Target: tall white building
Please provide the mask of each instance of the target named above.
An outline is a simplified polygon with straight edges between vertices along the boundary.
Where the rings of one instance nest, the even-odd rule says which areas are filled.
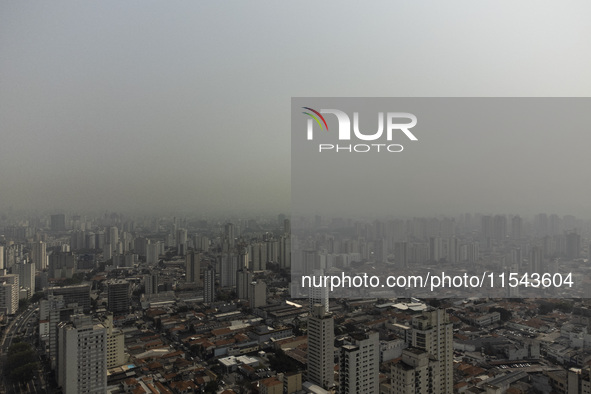
[[[358,334],[352,334],[349,342],[341,347],[340,352],[339,387],[340,394],[367,393],[379,393],[379,334],[375,332]]]
[[[412,321],[412,331],[411,346],[427,352],[435,358],[439,362],[441,386],[440,393],[451,394],[453,391],[453,325],[450,321],[449,316],[444,310],[436,309],[434,310],[424,311],[421,316],[414,317]]]
[[[93,321],[92,317],[84,315],[76,315],[72,317],[72,322],[61,322],[58,326],[58,343],[57,366],[56,371],[58,383],[62,388],[63,394],[94,393],[106,393],[107,383],[107,330],[104,325]]]
[[[48,294],[47,299],[40,301],[39,324],[39,332],[40,338],[45,344],[46,351],[48,352],[52,368],[56,367],[57,354],[58,328],[58,324],[63,321],[68,321],[72,315],[83,314],[83,308],[75,302],[68,303],[64,295],[58,295]]]
[[[329,312],[329,290],[328,286],[322,286],[318,287],[311,286],[309,289],[309,306],[311,311],[315,304],[321,304],[324,308],[327,313]],[[314,270],[312,275],[315,277],[324,277],[324,269],[319,270]]]
[[[18,275],[12,274],[8,274],[6,275],[0,276],[0,309],[4,309],[7,315],[12,315],[17,313],[19,304],[19,279]]]
[[[334,320],[332,315],[326,312],[324,306],[318,304],[313,306],[311,313],[308,319],[308,356],[307,360],[308,368],[308,380],[313,383],[322,387],[328,389],[334,386]]]
[[[5,269],[4,256],[4,246],[2,245],[0,245],[0,270]]]

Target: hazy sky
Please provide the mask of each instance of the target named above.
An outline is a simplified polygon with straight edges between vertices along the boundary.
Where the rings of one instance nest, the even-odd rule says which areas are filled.
[[[290,211],[290,97],[314,96],[589,96],[591,92],[591,52],[589,48],[591,3],[584,1],[368,1],[323,1],[243,1],[111,1],[91,2],[65,1],[47,2],[5,1],[0,3],[0,209],[81,210],[140,210],[208,212],[224,210],[277,213]],[[557,196],[541,197],[540,211]],[[591,146],[591,133],[574,143]],[[588,157],[581,157],[575,165],[588,169]],[[578,175],[573,184],[589,182]]]

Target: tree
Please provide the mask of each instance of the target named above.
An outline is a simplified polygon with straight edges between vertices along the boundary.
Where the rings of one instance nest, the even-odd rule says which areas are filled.
[[[32,379],[38,367],[36,360],[36,354],[34,349],[29,343],[23,342],[17,342],[10,346],[7,353],[7,357],[4,374],[9,379],[16,382],[25,382]]]

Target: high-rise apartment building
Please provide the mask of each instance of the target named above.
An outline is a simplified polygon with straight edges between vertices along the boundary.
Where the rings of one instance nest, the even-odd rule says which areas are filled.
[[[57,295],[48,294],[47,299],[40,301],[39,324],[39,334],[41,341],[45,342],[45,347],[51,361],[52,368],[56,367],[58,332],[58,323],[66,321],[70,321],[71,316],[83,313],[83,308],[76,303],[67,303],[64,295]]]
[[[570,368],[567,375],[567,394],[587,394],[591,393],[591,369],[588,365],[582,368]]]
[[[265,282],[259,280],[256,282],[252,282],[249,286],[249,291],[248,293],[250,306],[252,309],[264,306],[267,304],[267,287]]]
[[[251,251],[250,256],[250,263],[249,268],[255,271],[259,271],[266,270],[266,264],[268,260],[267,257],[267,242],[259,242],[251,245],[250,249]]]
[[[108,310],[116,314],[120,313],[123,314],[129,312],[130,302],[130,286],[128,281],[119,279],[120,280],[112,280],[107,282],[108,302]]]
[[[58,382],[64,394],[93,393],[105,393],[107,386],[107,330],[103,324],[93,321],[90,316],[82,315],[74,315],[71,322],[61,322],[58,326],[58,349],[56,373]]]
[[[43,241],[39,241],[32,244],[32,251],[31,255],[33,263],[35,264],[36,270],[41,271],[47,268],[48,261],[47,260],[46,245]]]
[[[149,265],[153,265],[158,263],[161,249],[161,242],[159,241],[152,243],[149,239],[148,242],[146,254],[146,263]]]
[[[506,217],[505,215],[495,215],[493,221],[493,236],[495,240],[500,241],[504,241],[506,237],[507,226]]]
[[[63,214],[56,214],[50,216],[50,227],[52,231],[65,231],[66,229],[65,219],[65,215]]]
[[[215,268],[209,265],[204,272],[204,303],[211,303],[215,301]]]
[[[566,233],[566,255],[567,259],[573,260],[580,257],[581,245],[581,236],[575,231],[570,231]]]
[[[245,268],[237,271],[236,290],[237,297],[240,299],[245,300],[249,299],[249,295],[250,285],[253,280],[253,274]]]
[[[77,269],[77,265],[76,256],[71,252],[53,252],[49,257],[49,278],[71,278],[76,273]]]
[[[106,241],[107,242],[114,246],[119,242],[119,232],[118,228],[113,226],[109,228],[108,235]]]
[[[101,322],[106,329],[107,333],[107,343],[106,360],[108,369],[123,365],[126,361],[124,349],[124,341],[125,337],[123,332],[113,326],[113,314],[108,314],[101,319]]]
[[[7,315],[12,315],[17,313],[19,304],[19,276],[15,274],[9,274],[0,276],[0,309],[3,309]]]
[[[520,240],[523,236],[523,220],[519,215],[515,216],[511,219],[511,238],[515,240]]]
[[[159,275],[157,271],[153,271],[149,274],[144,275],[144,292],[145,296],[149,298],[153,295],[158,294],[159,279]]]
[[[201,253],[200,253],[193,250],[186,254],[185,260],[186,270],[186,275],[185,279],[187,283],[196,284],[200,284],[201,257]]]
[[[449,316],[444,310],[436,309],[434,310],[424,311],[421,315],[413,318],[412,323],[412,336],[410,345],[426,352],[433,356],[439,363],[440,370],[441,388],[440,393],[451,394],[453,390],[453,325],[450,321]]]
[[[280,238],[279,247],[279,262],[281,268],[291,268],[291,235],[287,235]]]
[[[91,306],[90,293],[90,284],[81,284],[77,285],[58,287],[53,287],[48,290],[48,294],[56,296],[63,295],[64,300],[64,304],[67,305],[75,303],[79,306],[83,308],[84,312],[89,311]]]
[[[227,246],[231,248],[234,247],[235,243],[234,224],[230,223],[226,223],[224,227],[224,242]]]
[[[176,240],[177,254],[181,256],[186,254],[187,250],[187,236],[188,234],[186,229],[178,229],[177,232],[176,236]]]
[[[369,332],[367,333],[357,333],[351,334],[344,345],[340,349],[339,388],[339,393],[343,394],[366,393],[379,393],[379,334],[375,332]]]
[[[35,264],[24,261],[16,265],[19,278],[19,286],[22,288],[27,290],[27,298],[31,297],[35,291]]]
[[[220,265],[220,283],[221,287],[236,287],[236,273],[238,269],[238,256],[231,252],[227,253],[222,253]]]
[[[311,313],[308,319],[308,356],[307,360],[308,368],[308,379],[309,381],[322,387],[328,389],[334,386],[334,320],[332,315],[326,312],[324,306],[318,304],[313,306]]]
[[[329,312],[329,290],[328,286],[321,286],[317,287],[313,286],[309,286],[309,306],[312,311],[313,306],[317,304],[322,305],[327,313]],[[324,269],[314,270],[312,275],[315,277],[324,277]]]
[[[426,351],[416,348],[410,348],[402,351],[402,355],[401,360],[393,365],[391,369],[391,381],[389,389],[389,394],[405,394],[428,393],[441,393],[441,381],[440,372],[441,374],[440,362],[432,357]]]

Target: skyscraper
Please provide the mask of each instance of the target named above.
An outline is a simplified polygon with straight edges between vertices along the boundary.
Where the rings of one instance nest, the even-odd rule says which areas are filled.
[[[211,303],[215,301],[215,269],[210,264],[204,272],[204,303]]]
[[[412,329],[411,346],[424,351],[432,355],[439,362],[441,385],[441,393],[451,394],[453,389],[453,325],[449,319],[449,315],[443,310],[435,309],[423,312],[421,316],[414,317],[412,321]]]
[[[149,274],[144,275],[144,293],[148,298],[152,296],[153,295],[158,294],[159,278],[159,276],[158,271],[153,271]]]
[[[58,344],[58,324],[63,321],[69,321],[72,315],[83,313],[83,308],[75,302],[67,302],[64,295],[54,295],[49,293],[46,300],[40,300],[40,310],[39,314],[40,326],[39,332],[40,338],[45,344],[48,351],[51,362],[52,368],[56,367],[57,354]]]
[[[41,271],[47,268],[47,261],[46,246],[44,242],[40,241],[32,244],[32,261],[34,262],[36,270]]]
[[[379,334],[375,332],[352,334],[340,350],[339,387],[339,393],[344,394],[369,393],[379,393]]]
[[[581,236],[575,231],[571,231],[566,233],[566,257],[571,260],[576,259],[580,257],[581,243]]]
[[[310,286],[309,289],[309,305],[311,312],[315,304],[319,304],[323,306],[326,313],[330,312],[329,311],[329,290],[328,286],[322,286],[318,287]],[[324,277],[324,269],[318,270],[313,270],[313,276],[318,277]]]
[[[62,388],[63,394],[86,393],[106,393],[107,381],[107,329],[101,324],[93,321],[90,316],[82,315],[74,315],[71,322],[61,322],[58,326],[58,343],[57,366],[56,371],[58,383]]]
[[[334,384],[334,323],[333,316],[325,311],[323,306],[318,304],[313,306],[311,313],[308,319],[308,357],[307,361],[308,367],[308,380],[313,383],[327,389],[331,388]]]
[[[523,221],[521,217],[517,215],[512,218],[511,223],[511,235],[512,239],[517,240],[521,239],[523,236]]]
[[[485,243],[483,244],[487,245],[489,240],[492,239],[494,230],[493,217],[489,215],[483,215],[481,218],[481,240]]]
[[[267,303],[267,287],[265,282],[259,280],[256,282],[252,282],[249,286],[249,290],[248,294],[250,307],[253,309],[259,307],[265,306]]]
[[[237,270],[236,291],[237,297],[240,299],[245,300],[249,299],[249,287],[252,282],[253,278],[252,273],[245,268],[238,271]]]
[[[267,243],[258,242],[251,245],[251,260],[252,264],[249,268],[253,270],[253,271],[257,271],[266,270],[267,256]]]
[[[63,298],[65,305],[75,303],[83,308],[84,312],[89,311],[91,306],[90,293],[90,285],[86,284],[79,284],[81,285],[76,285],[60,287],[53,287],[49,289],[48,294],[56,296],[63,295]]]
[[[391,377],[390,394],[404,394],[427,393],[441,393],[440,362],[431,358],[428,352],[415,348],[410,348],[402,351],[402,357],[400,361],[391,366]]]
[[[281,268],[291,268],[291,235],[287,235],[281,237],[279,245],[279,262]]]
[[[185,229],[178,229],[177,231],[176,238],[177,254],[182,256],[186,254],[187,250],[187,230]]]
[[[234,247],[235,243],[234,225],[231,223],[227,223],[224,227],[224,241],[230,248]]]
[[[128,313],[130,304],[130,288],[129,283],[125,280],[112,280],[107,282],[108,300],[108,310],[116,314],[119,313]]]
[[[64,231],[66,230],[65,219],[65,215],[63,214],[56,214],[50,216],[50,227],[52,231]]]
[[[153,265],[158,263],[159,259],[161,244],[161,242],[159,241],[152,243],[149,239],[148,242],[146,254],[146,263],[150,265]]]
[[[408,242],[396,242],[394,248],[395,264],[399,267],[408,267],[409,255],[409,247]]]
[[[116,227],[110,227],[109,230],[107,240],[108,244],[109,243],[114,247],[116,246],[119,241],[119,235],[118,228]]]
[[[107,368],[113,368],[124,364],[126,361],[124,349],[124,341],[125,337],[123,332],[119,329],[113,327],[113,315],[109,314],[102,317],[101,322],[106,329],[107,337],[107,347],[106,356]]]
[[[504,215],[495,215],[493,219],[493,238],[497,241],[501,241],[505,240],[506,236],[507,227],[506,216]]]
[[[200,283],[201,258],[201,254],[193,250],[186,254],[185,258],[186,266],[186,277],[185,279],[187,283],[198,284]]]
[[[544,273],[543,259],[543,255],[542,250],[539,246],[533,246],[530,252],[529,267],[529,273]]]
[[[23,262],[17,264],[17,269],[19,277],[19,284],[21,288],[27,289],[28,299],[32,296],[35,291],[35,267],[33,263],[23,261]]]
[[[443,257],[442,250],[442,241],[440,237],[430,237],[429,242],[429,251],[430,255],[429,259],[432,261],[437,262]]]
[[[15,314],[18,310],[19,300],[19,279],[18,275],[12,274],[8,274],[6,275],[0,276],[0,309],[4,309],[7,315],[11,315]]]
[[[238,258],[236,254],[232,253],[222,253],[221,259],[220,270],[221,268],[220,277],[220,281],[221,287],[232,287],[236,286],[236,273],[238,269]]]

